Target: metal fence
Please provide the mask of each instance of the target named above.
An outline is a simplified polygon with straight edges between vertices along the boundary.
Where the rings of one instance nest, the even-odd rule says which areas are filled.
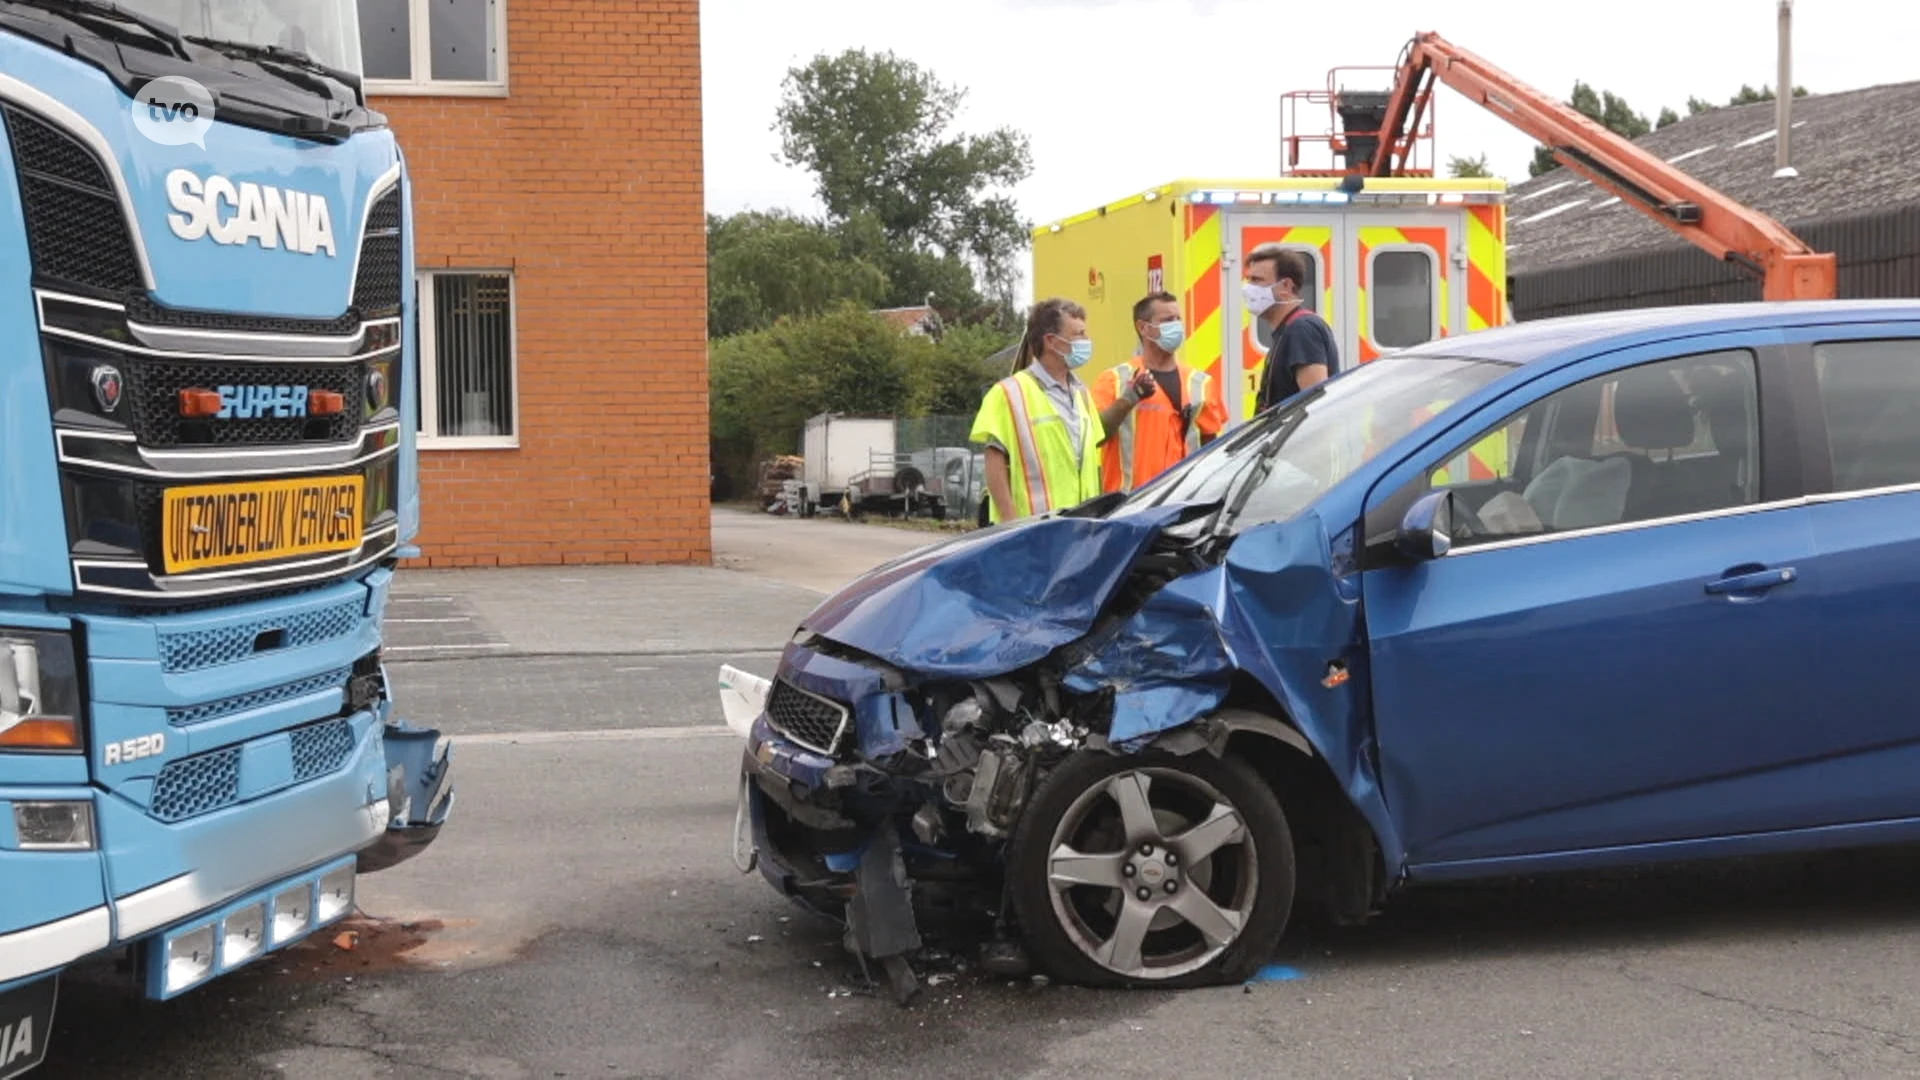
[[[974,419],[971,415],[945,415],[896,419],[895,449],[899,454],[939,448],[961,448],[969,445],[968,439]]]
[[[1517,275],[1512,279],[1510,295],[1516,320],[1648,307],[1760,300],[1760,283],[1732,264],[1724,263],[1689,245],[1609,257]],[[1843,299],[1920,298],[1920,205],[1911,205],[1793,225],[1791,230],[1815,250],[1835,253],[1838,264],[1838,294]]]

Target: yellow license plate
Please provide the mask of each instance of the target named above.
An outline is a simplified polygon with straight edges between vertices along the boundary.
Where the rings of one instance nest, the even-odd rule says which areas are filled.
[[[362,541],[364,476],[336,476],[174,488],[165,491],[162,546],[166,573],[173,574],[305,555],[355,550]]]

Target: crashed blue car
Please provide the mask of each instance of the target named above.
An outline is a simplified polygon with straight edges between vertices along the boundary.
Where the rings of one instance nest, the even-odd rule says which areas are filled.
[[[846,921],[849,945],[911,987],[922,894],[970,883],[1008,942],[1053,977],[1091,985],[1182,986],[1243,979],[1267,958],[1289,921],[1310,910],[1342,924],[1366,919],[1397,889],[1430,881],[1920,840],[1920,668],[1909,655],[1920,598],[1920,302],[1829,302],[1647,310],[1529,323],[1428,343],[1348,371],[1234,431],[1135,493],[964,535],[877,568],[825,601],[800,625],[770,683],[723,671],[723,697],[745,738],[735,859],[799,903]]]

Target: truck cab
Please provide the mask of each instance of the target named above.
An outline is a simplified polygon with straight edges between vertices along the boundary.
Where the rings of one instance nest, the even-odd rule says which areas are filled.
[[[18,1074],[42,1059],[60,970],[96,955],[129,959],[136,993],[168,999],[293,943],[352,911],[356,875],[397,864],[433,841],[453,802],[447,745],[396,715],[381,657],[381,621],[394,573],[419,527],[413,420],[417,407],[409,180],[397,140],[360,88],[358,26],[352,0],[262,0],[245,14],[177,0],[0,0],[0,881],[0,1078]]]

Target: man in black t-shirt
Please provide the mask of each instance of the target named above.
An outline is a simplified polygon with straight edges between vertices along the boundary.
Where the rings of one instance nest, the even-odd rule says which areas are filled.
[[[1298,252],[1272,243],[1257,248],[1248,256],[1244,294],[1249,312],[1268,323],[1274,340],[1266,359],[1255,410],[1261,412],[1331,377],[1339,371],[1339,351],[1332,328],[1323,318],[1305,307],[1305,291],[1309,286],[1309,268],[1305,257]]]

